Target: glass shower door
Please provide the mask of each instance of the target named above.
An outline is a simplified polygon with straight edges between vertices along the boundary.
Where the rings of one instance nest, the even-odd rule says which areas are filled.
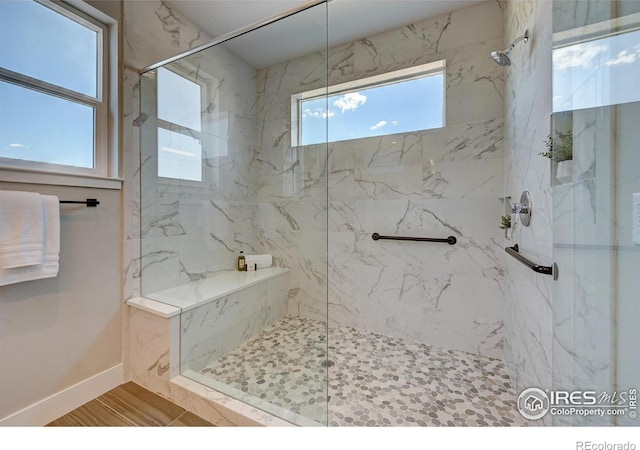
[[[292,98],[302,90],[327,88],[327,4],[322,2],[229,38],[144,73],[141,77],[141,151],[142,295],[180,308],[180,375],[298,425],[327,425],[327,144],[323,139],[312,145],[297,145],[295,119],[299,112]],[[239,253],[243,251],[247,262],[258,261],[247,271],[236,270]]]
[[[581,392],[576,401],[570,402],[577,412],[553,415],[554,425],[640,425],[633,399],[640,384],[640,362],[636,348],[640,338],[640,303],[638,293],[640,289],[640,154],[638,150],[640,114],[640,3],[629,1],[564,1],[554,3],[553,102],[553,144],[552,173],[554,208],[554,258],[559,268],[559,279],[554,283],[553,310],[554,318],[553,391]],[[601,413],[591,414],[592,401],[583,395],[592,391]]]

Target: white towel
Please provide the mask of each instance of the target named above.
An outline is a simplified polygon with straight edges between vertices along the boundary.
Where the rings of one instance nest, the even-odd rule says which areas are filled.
[[[9,269],[41,264],[43,260],[44,232],[43,203],[40,194],[28,192],[6,191],[0,191],[0,268]]]
[[[58,197],[43,195],[41,199],[43,206],[43,225],[44,231],[42,264],[5,269],[0,269],[0,286],[34,280],[54,277],[58,276],[59,268],[60,238],[60,224],[59,201]]]
[[[262,254],[260,255],[246,255],[245,259],[248,266],[252,266],[257,265],[258,269],[262,268],[266,268],[270,267],[273,263],[273,259],[271,254]]]

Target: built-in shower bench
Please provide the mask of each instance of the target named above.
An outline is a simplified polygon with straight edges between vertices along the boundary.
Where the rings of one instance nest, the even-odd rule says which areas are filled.
[[[128,344],[129,376],[135,382],[173,401],[188,410],[218,425],[291,425],[290,423],[187,377],[182,374],[197,372],[209,362],[234,349],[286,314],[288,297],[287,269],[272,267],[250,272],[227,271],[215,276],[128,300],[129,310],[129,337]]]

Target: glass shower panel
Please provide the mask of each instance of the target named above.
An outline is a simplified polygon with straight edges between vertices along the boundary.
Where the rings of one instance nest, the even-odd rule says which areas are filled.
[[[181,307],[180,374],[298,425],[327,424],[327,143],[292,147],[292,96],[304,89],[325,89],[327,84],[327,6],[323,3],[296,13],[145,73],[141,78],[142,101],[141,152],[142,292],[145,297]],[[245,254],[249,271],[237,272],[237,259],[241,251]]]
[[[552,178],[554,205],[554,257],[559,269],[559,278],[554,285],[554,339],[553,384],[555,390],[580,391],[596,391],[599,404],[609,410],[618,410],[618,415],[593,416],[572,414],[553,416],[553,424],[560,425],[640,425],[635,408],[630,401],[640,384],[640,363],[633,350],[640,338],[637,324],[640,319],[637,269],[640,265],[640,240],[634,239],[634,227],[638,227],[640,192],[640,159],[637,148],[640,113],[640,88],[637,83],[640,64],[640,3],[628,1],[572,1],[554,3],[553,89],[554,93]]]

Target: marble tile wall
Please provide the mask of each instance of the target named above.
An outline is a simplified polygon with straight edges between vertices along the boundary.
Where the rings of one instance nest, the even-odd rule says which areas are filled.
[[[123,0],[122,5],[123,54],[122,87],[123,94],[122,153],[122,162],[124,209],[123,263],[123,301],[140,295],[141,257],[140,189],[141,181],[140,125],[143,121],[138,121],[140,114],[140,82],[139,71],[152,64],[173,56],[211,40],[210,36],[202,32],[185,17],[162,1],[143,1]]]
[[[503,211],[503,98],[505,71],[490,60],[490,50],[504,47],[502,4],[489,2],[372,36],[331,49],[328,56],[330,85],[430,62],[447,59],[446,128],[333,143],[329,145],[327,162],[325,145],[291,148],[290,95],[324,86],[325,56],[321,52],[258,70],[258,122],[263,124],[258,158],[262,168],[257,200],[261,215],[258,224],[261,249],[273,251],[278,262],[291,268],[290,313],[322,320],[327,314],[326,289],[329,297],[328,315],[331,323],[501,358],[503,325],[503,235],[497,224]],[[458,237],[458,245],[405,243],[371,240],[371,233]],[[325,283],[327,243],[323,235],[328,230],[328,287]]]
[[[171,63],[168,67],[201,84],[206,99],[202,105],[202,133],[199,137],[202,147],[203,178],[202,183],[157,177],[157,127],[155,123],[156,84],[153,75],[143,77],[143,112],[151,117],[142,127],[142,208],[141,212],[142,262],[142,294],[150,293],[211,276],[217,272],[234,269],[239,252],[256,253],[256,235],[257,207],[255,203],[256,180],[251,166],[254,159],[257,126],[255,115],[255,70],[221,45]]]
[[[189,370],[199,371],[207,365],[236,348],[275,322],[283,318],[287,312],[287,274],[285,273],[221,298],[182,312],[180,319],[180,366],[182,372]]]
[[[554,185],[554,253],[562,275],[554,287],[553,383],[556,389],[592,389],[598,391],[621,391],[637,388],[640,371],[634,349],[639,339],[638,324],[640,313],[636,303],[637,277],[632,274],[639,261],[640,251],[631,243],[631,202],[633,193],[640,191],[639,165],[633,136],[640,113],[638,102],[556,113],[553,118],[557,129],[564,132],[571,129],[573,137],[573,179]],[[586,26],[605,23],[610,19],[640,12],[639,2],[570,2],[554,2],[554,29],[558,32],[569,31],[578,38]],[[567,426],[638,425],[628,416],[610,418],[568,416],[554,418],[553,424]]]
[[[610,218],[616,214],[609,199],[613,197],[612,158],[614,152],[611,137],[615,131],[612,127],[614,111],[610,108],[596,108],[577,111],[554,113],[554,127],[563,132],[568,129],[573,130],[574,180],[560,184],[556,182],[553,187],[554,225],[554,257],[562,276],[554,283],[553,292],[553,380],[554,388],[570,390],[585,389],[609,390],[612,386],[612,338],[612,302],[615,297],[615,281],[611,269],[615,260],[613,253],[607,250],[616,237]],[[587,425],[606,424],[611,418],[589,418],[568,416],[554,418],[554,425]]]
[[[320,52],[257,70],[257,118],[260,125],[257,142],[258,186],[257,190],[258,218],[258,243],[261,253],[271,253],[274,257],[274,265],[289,268],[289,313],[323,321],[327,321],[327,144],[291,147],[291,94],[325,86],[327,82],[326,53]]]
[[[123,0],[121,23],[122,42],[121,59],[122,63],[121,78],[122,105],[121,134],[121,173],[124,180],[122,189],[123,207],[123,215],[122,256],[123,260],[122,289],[123,302],[131,298],[141,296],[141,256],[140,187],[141,183],[140,132],[140,80],[139,71],[149,65],[209,41],[210,37],[203,33],[188,20],[163,2],[154,0],[144,1]],[[123,344],[123,359],[125,363],[125,380],[132,376],[130,366],[131,359],[129,344],[130,327],[128,314],[123,314],[124,337]]]
[[[125,194],[127,200],[126,247],[125,299],[137,295],[140,282],[142,294],[160,290],[209,276],[219,271],[233,269],[239,251],[256,252],[256,228],[255,181],[249,168],[254,156],[256,126],[255,115],[255,72],[249,65],[221,46],[171,64],[171,68],[202,84],[205,97],[202,106],[203,183],[198,183],[157,177],[155,103],[156,91],[154,74],[142,77],[142,87],[138,82],[138,75],[135,70],[212,40],[183,16],[163,2],[125,2],[125,63],[125,96],[127,100],[125,116],[125,178],[130,182]],[[148,115],[148,120],[133,123],[141,112]],[[140,132],[144,136],[141,154],[139,146]],[[142,112],[139,105],[141,91],[143,95]]]
[[[132,381],[168,399],[218,426],[291,426],[288,422],[252,406],[242,399],[238,400],[209,387],[202,383],[179,375],[179,359],[180,321],[178,315],[170,318],[164,318],[151,312],[133,307],[129,309],[131,366],[130,370]]]
[[[618,212],[616,227],[618,243],[624,250],[617,253],[617,280],[618,293],[616,322],[616,372],[615,387],[621,390],[637,389],[640,384],[640,362],[637,357],[637,344],[640,340],[640,328],[637,324],[640,320],[640,302],[636,301],[638,289],[638,273],[637,269],[640,265],[640,243],[632,243],[632,223],[631,216],[633,209],[628,206],[635,193],[640,193],[640,161],[637,150],[637,125],[640,119],[640,102],[617,106],[618,120],[617,140],[620,150],[618,154],[616,179],[616,208]],[[619,419],[617,425],[638,425],[638,419],[627,416]]]
[[[535,206],[529,228],[517,223],[503,242],[504,246],[518,244],[523,253],[542,264],[551,264],[553,256],[552,225],[553,210],[549,160],[537,154],[546,150],[545,141],[550,132],[551,95],[552,2],[528,0],[501,2],[505,7],[505,46],[529,29],[530,36],[529,43],[521,43],[511,52],[512,65],[504,70],[507,77],[505,95],[505,193],[517,203],[523,190],[529,190]],[[552,301],[553,279],[533,272],[502,251],[500,260],[505,269],[505,359],[517,392],[529,387],[552,388],[552,344],[553,328]]]

